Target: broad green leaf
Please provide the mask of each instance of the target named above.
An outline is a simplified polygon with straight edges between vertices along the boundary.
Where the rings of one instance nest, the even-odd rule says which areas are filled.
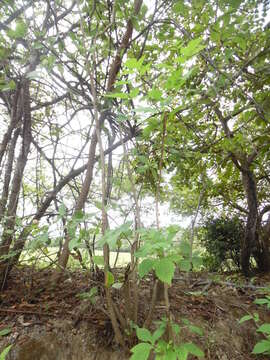
[[[73,248],[78,246],[80,243],[79,239],[77,238],[72,238],[69,242],[69,249],[70,251],[74,249]]]
[[[93,255],[93,260],[96,265],[104,266],[104,260],[103,256],[99,256],[95,255],[94,257]]]
[[[114,282],[114,275],[109,271],[108,270],[105,274],[105,285],[107,288],[111,287]]]
[[[189,242],[187,241],[181,241],[180,245],[180,249],[181,253],[185,256],[189,256],[191,251],[191,246]]]
[[[138,62],[136,58],[132,58],[128,59],[125,63],[125,66],[130,69],[136,69],[141,65]]]
[[[200,51],[206,47],[206,45],[202,44],[202,40],[201,38],[197,38],[190,41],[186,47],[181,49],[181,53],[187,58],[189,58],[195,55],[200,52]]]
[[[132,232],[131,231],[130,227],[132,223],[131,221],[128,221],[115,229],[107,230],[104,235],[99,242],[99,245],[102,246],[106,243],[112,248],[118,247],[119,243],[118,241],[122,238],[124,239],[129,238]]]
[[[179,266],[180,270],[185,271],[190,271],[191,269],[191,264],[190,260],[184,259],[183,259],[179,261]]]
[[[130,359],[131,360],[147,360],[152,349],[152,345],[151,345],[148,343],[139,343],[139,344],[132,348],[131,351],[133,354]]]
[[[139,264],[138,273],[139,271],[139,276],[142,278],[151,271],[153,267],[154,261],[150,259],[145,259]]]
[[[152,343],[153,341],[152,335],[151,334],[149,330],[145,328],[138,328],[140,327],[136,328],[136,334],[139,340],[144,341],[142,342],[147,342]]]
[[[155,262],[154,267],[156,275],[161,281],[169,284],[170,285],[174,274],[175,268],[175,267],[174,263],[169,260],[165,258]]]
[[[0,336],[4,336],[10,334],[12,330],[9,328],[5,328],[0,331]]]
[[[16,24],[15,30],[8,30],[8,36],[9,36],[14,39],[21,38],[23,38],[27,33],[27,29],[28,29],[26,24],[21,20],[19,20]]]
[[[155,343],[164,333],[166,329],[166,327],[158,327],[154,332],[152,336],[153,342]]]
[[[162,91],[159,90],[155,88],[153,89],[148,92],[148,97],[151,99],[156,100],[158,100],[156,101],[161,100],[162,96]]]
[[[249,320],[253,319],[253,316],[251,315],[247,315],[243,316],[239,321],[239,324],[241,324]]]
[[[262,340],[258,342],[255,346],[252,352],[254,354],[261,354],[270,352],[270,340]]]
[[[179,346],[175,347],[175,351],[177,355],[179,360],[187,360],[188,358],[188,351],[184,345],[182,344]]]
[[[261,325],[257,330],[257,332],[260,332],[265,333],[270,335],[270,325],[269,323],[265,323]]]
[[[192,264],[194,268],[197,268],[203,265],[203,260],[201,256],[192,256]]]

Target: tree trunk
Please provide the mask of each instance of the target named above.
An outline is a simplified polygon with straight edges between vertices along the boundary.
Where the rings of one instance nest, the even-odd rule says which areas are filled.
[[[251,275],[250,274],[250,258],[252,254],[256,261],[259,270],[263,272],[268,272],[270,269],[270,256],[268,247],[267,247],[263,238],[259,239],[259,230],[260,226],[258,212],[258,207],[257,194],[256,183],[252,171],[248,169],[242,171],[242,179],[243,185],[246,195],[248,206],[248,216],[246,226],[245,235],[243,241],[241,245],[241,264],[243,273],[247,276]]]
[[[31,139],[31,118],[30,103],[29,82],[30,81],[26,80],[22,88],[23,94],[23,129],[21,150],[17,160],[17,162],[12,182],[11,190],[9,196],[9,200],[7,210],[7,217],[4,223],[3,232],[0,250],[0,255],[7,255],[13,238],[13,233],[15,229],[17,207],[18,203],[19,195],[21,188],[22,179],[24,171],[27,161],[28,154],[30,149]],[[2,260],[0,270],[0,281],[4,284],[6,277],[6,271],[7,262]]]

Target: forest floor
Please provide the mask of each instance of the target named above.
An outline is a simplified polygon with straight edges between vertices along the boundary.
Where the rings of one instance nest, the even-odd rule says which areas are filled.
[[[92,305],[89,299],[83,300],[80,294],[88,292],[96,284],[87,271],[72,271],[56,287],[48,286],[52,270],[38,270],[31,267],[14,268],[7,289],[0,294],[0,331],[6,329],[10,332],[0,338],[0,353],[6,345],[13,344],[7,359],[14,360],[63,360],[126,359],[130,358],[114,345],[114,340],[110,322],[105,313],[102,309],[107,309],[103,296],[99,295],[96,304]],[[270,287],[270,276],[255,277],[248,281],[238,274],[231,274],[221,275],[204,272],[188,274],[178,272],[169,291],[171,311],[175,322],[181,324],[181,319],[186,319],[203,330],[203,337],[189,332],[184,327],[182,331],[183,341],[191,341],[197,344],[205,352],[205,359],[233,360],[266,359],[270,357],[256,356],[251,354],[254,345],[262,338],[262,334],[256,333],[256,326],[252,319],[239,325],[239,319],[245,315],[258,313],[260,319],[259,326],[263,323],[270,323],[270,310],[265,307],[254,304],[255,298],[264,298],[262,287]],[[149,310],[150,298],[152,283],[150,279],[143,282],[139,290],[140,300],[139,316],[142,320]],[[161,302],[156,305],[155,320],[161,319],[165,312],[165,305]]]

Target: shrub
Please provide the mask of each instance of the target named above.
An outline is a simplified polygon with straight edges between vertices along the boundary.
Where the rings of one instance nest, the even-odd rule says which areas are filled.
[[[236,268],[240,269],[240,256],[241,242],[244,236],[244,223],[240,219],[235,217],[231,218],[223,217],[222,218],[208,219],[203,226],[202,244],[203,244],[207,252],[204,257],[204,264],[212,271],[217,271],[224,265],[230,268],[229,264],[233,264]]]

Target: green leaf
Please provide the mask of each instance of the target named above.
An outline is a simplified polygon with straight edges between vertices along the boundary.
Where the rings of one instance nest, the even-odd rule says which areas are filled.
[[[59,216],[62,218],[66,216],[66,208],[64,203],[62,203],[59,208]]]
[[[191,269],[191,264],[190,260],[184,259],[183,259],[179,261],[179,266],[180,270],[185,271],[190,271]]]
[[[152,345],[151,345],[147,343],[139,343],[139,344],[132,348],[131,351],[133,354],[130,359],[131,360],[147,360],[149,356],[150,352],[152,349]]]
[[[163,335],[166,329],[166,327],[160,327],[156,329],[153,334],[152,337],[154,343]]]
[[[154,266],[156,275],[161,281],[169,284],[170,286],[173,276],[174,276],[175,266],[173,262],[165,258],[155,262]]]
[[[120,240],[122,238],[127,238],[131,235],[131,231],[130,227],[132,223],[131,221],[130,221],[123,224],[115,229],[109,230],[106,231],[104,235],[101,239],[99,243],[100,246],[102,246],[106,243],[112,248],[113,248],[120,244],[118,244],[118,240]]]
[[[257,332],[260,332],[270,335],[270,325],[269,323],[265,323],[261,325],[257,330]]]
[[[105,285],[107,288],[111,287],[114,282],[114,275],[109,271],[108,270],[105,274]]]
[[[16,88],[16,84],[14,80],[11,80],[8,84],[9,89],[11,90],[15,90]]]
[[[151,334],[149,330],[145,328],[138,328],[140,327],[136,328],[136,333],[139,340],[153,344],[153,339]]]
[[[180,245],[180,249],[181,253],[185,256],[189,256],[191,252],[191,246],[189,242],[187,241],[181,241]]]
[[[128,59],[125,63],[125,66],[130,69],[136,69],[140,66],[136,58],[132,58]]]
[[[2,329],[0,332],[0,336],[4,336],[10,334],[12,330],[9,328],[4,328],[6,329]]]
[[[132,99],[136,97],[137,97],[137,96],[139,93],[139,88],[136,88],[132,89],[129,95],[130,98]]]
[[[181,53],[187,58],[189,58],[195,55],[200,52],[200,51],[206,47],[206,45],[201,44],[202,40],[201,38],[197,38],[190,41],[186,47],[181,49]]]
[[[177,324],[173,323],[172,326],[171,324],[173,332],[177,335],[180,333],[180,326]]]
[[[256,344],[252,352],[254,354],[262,354],[268,352],[266,353],[270,352],[270,340],[262,340]]]
[[[99,256],[95,255],[94,257],[93,255],[93,262],[97,265],[104,266],[104,260],[103,256]]]
[[[7,83],[3,81],[0,78],[0,90],[2,90],[2,92],[6,92],[7,91],[16,89],[16,84],[14,80],[12,80]]]
[[[247,315],[243,316],[239,321],[239,324],[241,324],[249,320],[253,319],[253,316],[251,315]]]
[[[15,30],[8,30],[8,36],[9,36],[14,39],[21,38],[23,38],[27,33],[27,29],[28,29],[26,24],[21,20],[19,20],[16,24]]]
[[[165,353],[163,353],[160,355],[158,354],[155,359],[158,360],[177,360],[178,358],[176,353],[174,349],[170,348],[165,350]]]
[[[139,271],[139,276],[142,278],[147,274],[153,269],[154,261],[151,259],[145,259],[139,264],[138,273]]]
[[[270,301],[265,298],[260,298],[262,299],[256,299],[254,302],[255,304],[262,305],[266,304]]]
[[[189,353],[198,357],[204,357],[204,353],[198,346],[193,343],[185,343],[184,345],[187,350]]]
[[[190,325],[189,328],[190,331],[197,334],[198,335],[203,336],[203,330],[201,328],[194,325]]]
[[[162,96],[162,91],[159,90],[155,88],[151,90],[148,93],[148,97],[153,100],[161,100]]]
[[[12,346],[13,345],[11,345],[7,346],[1,353],[0,356],[0,360],[5,360],[6,357]]]
[[[72,251],[73,249],[73,248],[77,247],[80,243],[79,239],[78,238],[74,238],[70,240],[69,243],[69,250]]]
[[[175,351],[177,355],[179,360],[187,360],[188,356],[188,351],[182,343],[180,346],[175,347]]]

